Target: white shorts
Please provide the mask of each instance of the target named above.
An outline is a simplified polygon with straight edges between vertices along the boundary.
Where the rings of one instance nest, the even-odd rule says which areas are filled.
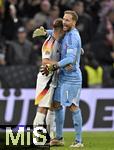
[[[42,92],[45,88],[47,84],[50,79],[50,76],[43,76],[40,72],[38,75],[36,89],[35,101],[35,105],[37,105],[41,107],[48,107],[49,108],[50,107],[53,96],[54,90],[55,88],[52,86],[50,86],[46,94],[44,90],[44,92]]]

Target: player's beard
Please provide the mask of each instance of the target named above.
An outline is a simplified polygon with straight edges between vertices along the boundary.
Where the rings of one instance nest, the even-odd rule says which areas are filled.
[[[66,25],[64,25],[63,28],[64,32],[68,32],[73,28]]]

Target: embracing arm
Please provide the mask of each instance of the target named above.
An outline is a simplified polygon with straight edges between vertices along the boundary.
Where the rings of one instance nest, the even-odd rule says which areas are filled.
[[[50,64],[51,65],[58,63],[57,62],[53,60],[46,58],[45,57],[42,61],[42,65]]]
[[[58,67],[64,67],[68,65],[69,64],[73,64],[75,60],[75,56],[74,55],[70,55],[68,56],[57,63]]]
[[[45,30],[43,26],[39,27],[41,28],[38,28],[34,31],[32,36],[33,38],[41,36],[47,36],[45,35],[49,36],[47,35],[52,35],[53,31],[54,30]]]

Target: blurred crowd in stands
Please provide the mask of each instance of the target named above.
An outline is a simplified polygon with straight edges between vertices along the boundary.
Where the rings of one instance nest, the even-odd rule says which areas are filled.
[[[101,87],[114,87],[114,0],[0,0],[0,67],[8,67],[15,66],[19,65],[26,66],[32,65],[38,67],[41,62],[41,48],[43,41],[46,39],[43,37],[32,39],[32,34],[34,30],[38,27],[43,26],[47,29],[52,29],[53,21],[59,17],[63,17],[64,11],[69,9],[73,10],[77,12],[79,17],[77,25],[77,29],[78,29],[81,35],[82,41],[82,46],[85,52],[83,56],[81,56],[81,66],[83,78],[83,87],[90,87],[94,88]],[[31,74],[35,74],[32,71]]]

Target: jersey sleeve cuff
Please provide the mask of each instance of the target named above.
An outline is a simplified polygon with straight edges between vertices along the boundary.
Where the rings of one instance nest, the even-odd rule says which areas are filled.
[[[61,63],[59,61],[57,64],[58,67],[61,67]]]

